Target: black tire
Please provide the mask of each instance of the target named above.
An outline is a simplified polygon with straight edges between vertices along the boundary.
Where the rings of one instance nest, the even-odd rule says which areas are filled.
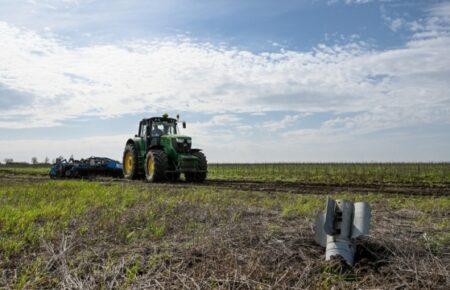
[[[176,172],[168,172],[167,175],[168,180],[172,182],[174,182],[179,181],[181,174],[182,173]]]
[[[138,151],[135,145],[133,144],[127,144],[124,151],[123,158],[123,174],[124,178],[132,180],[135,179],[139,178],[139,166]],[[131,156],[132,160],[131,164],[126,165],[126,162],[129,162],[128,157]],[[129,166],[131,168],[128,170]]]
[[[145,174],[147,182],[161,182],[167,180],[167,176],[166,172],[168,168],[168,160],[167,156],[165,152],[161,150],[150,150],[147,154],[145,164]],[[149,162],[153,162],[153,172],[150,172]]]
[[[196,173],[190,172],[186,172],[185,174],[184,172],[185,180],[188,182],[195,182],[196,178]]]
[[[199,159],[197,170],[202,171],[200,172],[189,172],[185,173],[185,178],[187,182],[196,182],[203,183],[207,176],[207,160],[205,155],[201,152],[195,152],[191,154]]]
[[[205,155],[201,152],[195,152],[192,154],[198,158],[199,158],[198,170],[203,171],[201,172],[197,172],[196,175],[196,182],[204,182],[207,176],[207,160]]]

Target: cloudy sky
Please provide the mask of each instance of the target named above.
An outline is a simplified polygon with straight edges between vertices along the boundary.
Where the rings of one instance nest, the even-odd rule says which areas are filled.
[[[131,0],[41,0],[15,1],[0,0],[0,159],[9,158],[28,161],[34,156],[40,158],[73,155],[78,158],[94,155],[121,159],[125,140],[136,133],[139,119],[166,113],[179,114],[189,125],[183,133],[193,136],[194,147],[203,148],[210,161],[249,162],[294,161],[450,161],[450,2],[417,0],[298,0],[294,1],[176,0],[147,1]]]

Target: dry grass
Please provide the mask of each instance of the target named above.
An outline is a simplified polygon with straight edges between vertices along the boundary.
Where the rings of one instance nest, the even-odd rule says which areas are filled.
[[[56,213],[52,229],[47,227],[51,219],[38,216],[29,219],[30,229],[44,228],[53,232],[38,236],[38,241],[25,240],[22,248],[9,254],[2,253],[0,285],[7,288],[171,288],[179,289],[212,288],[242,289],[291,288],[381,288],[449,289],[450,285],[449,274],[449,242],[445,236],[449,231],[449,198],[416,197],[413,202],[405,202],[405,197],[374,195],[355,195],[355,199],[369,199],[374,209],[373,227],[370,236],[359,242],[356,265],[352,268],[342,267],[338,261],[324,262],[324,250],[314,242],[312,227],[314,213],[323,205],[324,196],[316,195],[269,194],[265,192],[244,192],[186,185],[171,188],[169,184],[149,187],[143,184],[100,184],[93,182],[50,182],[37,187],[38,183],[29,186],[38,190],[32,196],[36,205],[45,200],[56,205],[69,199],[81,209],[77,215]],[[31,200],[27,190],[22,190],[16,185],[6,184],[0,200],[12,207]],[[91,192],[100,196],[93,202]],[[76,192],[83,192],[84,201]],[[4,216],[0,221],[0,226],[6,221]],[[9,231],[2,235],[13,235]]]

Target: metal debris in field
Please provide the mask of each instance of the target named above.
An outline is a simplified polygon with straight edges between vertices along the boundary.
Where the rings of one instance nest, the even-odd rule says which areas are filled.
[[[326,261],[337,256],[343,258],[348,265],[354,265],[354,257],[356,248],[355,239],[363,235],[368,235],[371,215],[370,205],[365,202],[358,202],[354,203],[346,200],[334,200],[328,197],[327,199],[325,212],[318,214],[315,225],[315,239],[317,243],[326,248]]]

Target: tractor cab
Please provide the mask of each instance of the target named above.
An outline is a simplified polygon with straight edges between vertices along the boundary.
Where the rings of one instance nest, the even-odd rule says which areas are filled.
[[[159,137],[162,135],[176,135],[179,131],[177,124],[177,120],[172,118],[165,118],[153,117],[155,118],[144,119],[140,122],[138,135],[142,137],[149,136]]]
[[[176,149],[187,151],[189,151],[185,149],[190,149],[191,138],[187,136],[181,135],[178,126],[178,120],[173,118],[163,117],[152,117],[154,118],[144,119],[140,122],[139,129],[139,133],[136,137],[142,138],[144,142],[144,147],[149,148],[155,148],[163,146],[164,141],[168,140],[174,143],[175,150]],[[183,146],[178,146],[177,142],[178,143],[184,143]],[[186,125],[183,121],[183,127],[186,128]],[[187,143],[189,148],[185,148],[186,146]]]

